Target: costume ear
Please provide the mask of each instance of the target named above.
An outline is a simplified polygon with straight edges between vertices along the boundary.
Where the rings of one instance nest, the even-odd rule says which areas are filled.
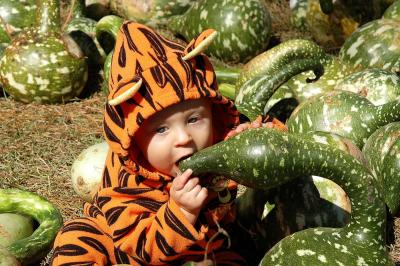
[[[126,101],[127,100],[133,97],[133,96],[140,88],[142,84],[142,80],[141,77],[138,81],[125,84],[117,89],[115,92],[111,93],[110,94],[108,98],[108,104],[112,106],[114,106]]]
[[[199,54],[206,49],[217,35],[217,31],[213,29],[209,29],[204,31],[199,35],[199,36],[191,41],[185,49],[184,52],[183,60],[187,61]]]

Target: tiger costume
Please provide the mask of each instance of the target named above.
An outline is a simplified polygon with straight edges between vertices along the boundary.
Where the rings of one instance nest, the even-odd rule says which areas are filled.
[[[205,254],[218,265],[248,265],[242,256],[228,248],[228,238],[217,233],[220,226],[228,232],[234,232],[245,239],[250,237],[235,224],[235,209],[233,204],[237,191],[237,184],[232,181],[223,182],[215,177],[209,177],[209,183],[215,186],[210,201],[199,216],[196,227],[189,223],[177,205],[169,196],[169,191],[172,181],[171,177],[149,169],[134,142],[134,135],[143,122],[152,115],[169,106],[186,100],[207,97],[212,101],[213,125],[218,133],[215,138],[215,142],[223,140],[230,130],[239,124],[239,115],[233,103],[218,92],[215,73],[207,56],[199,52],[215,35],[215,30],[207,30],[185,47],[165,38],[146,26],[132,22],[124,22],[117,35],[110,71],[108,101],[105,105],[104,118],[104,134],[110,148],[106,161],[101,184],[91,204],[84,204],[84,218],[79,218],[65,223],[55,239],[52,265],[108,265],[119,264],[142,265],[182,265],[188,261],[201,261]],[[232,247],[239,241],[232,240]],[[223,183],[222,187],[217,185]]]

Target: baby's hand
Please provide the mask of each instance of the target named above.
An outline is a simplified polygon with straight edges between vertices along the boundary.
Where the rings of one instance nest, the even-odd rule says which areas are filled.
[[[273,128],[286,132],[288,131],[287,127],[281,122],[278,120],[274,118],[270,121],[263,123],[262,118],[261,116],[258,116],[253,122],[249,123],[249,122],[241,124],[234,129],[229,132],[226,136],[225,139],[227,139],[236,135],[243,131],[244,131],[250,128],[258,128],[260,127]]]
[[[192,170],[188,169],[180,175],[174,178],[170,191],[170,195],[173,200],[179,205],[182,211],[190,222],[193,224],[196,222],[198,215],[206,200],[208,195],[207,189],[199,184],[199,177],[192,177],[191,179]]]

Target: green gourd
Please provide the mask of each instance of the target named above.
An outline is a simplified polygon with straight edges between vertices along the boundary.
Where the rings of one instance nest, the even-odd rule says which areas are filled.
[[[34,231],[33,220],[32,218],[25,215],[18,214],[12,213],[0,213],[0,246],[8,246],[17,240],[25,238],[31,235]]]
[[[88,64],[93,67],[95,66],[104,64],[104,62],[106,55],[102,47],[98,41],[96,37],[96,26],[97,22],[94,20],[86,17],[86,13],[85,0],[76,0],[72,3],[74,4],[71,11],[71,17],[64,29],[64,32],[69,34],[75,41],[80,47],[82,51],[88,58]]]
[[[7,47],[11,41],[11,38],[17,35],[22,30],[27,27],[32,27],[35,23],[35,14],[37,7],[36,0],[28,0],[24,1],[16,0],[0,0],[0,16],[1,20],[0,27],[0,46],[3,48]]]
[[[193,1],[181,0],[155,0],[151,1],[143,0],[136,1],[126,0],[109,0],[110,8],[112,13],[130,20],[132,20],[151,25],[151,26],[162,25],[166,23],[169,17],[174,15],[178,15],[183,13],[191,6]]]
[[[3,86],[7,93],[17,100],[22,102],[57,103],[64,102],[78,95],[82,90],[87,80],[88,73],[86,60],[79,46],[67,35],[61,34],[59,1],[55,0],[43,0],[38,2],[38,5],[36,26],[25,30],[17,35],[9,46],[5,50],[0,62],[0,79]]]
[[[212,174],[223,175],[249,187],[267,189],[279,186],[300,176],[315,175],[327,177],[342,187],[348,195],[352,203],[351,218],[349,224],[342,228],[321,228],[309,229],[294,233],[280,241],[271,249],[267,252],[260,265],[324,265],[361,265],[394,265],[390,258],[385,245],[386,215],[384,203],[381,199],[382,195],[376,187],[374,178],[365,167],[360,164],[356,159],[342,151],[329,146],[305,139],[300,135],[283,133],[273,129],[263,128],[247,130],[227,140],[216,144],[200,151],[180,163],[180,170],[193,169],[193,176],[200,176],[204,174]]]
[[[363,148],[363,153],[370,167],[372,172],[376,177],[383,193],[385,201],[388,206],[390,211],[394,215],[399,211],[400,203],[400,126],[400,122],[393,122],[378,129],[369,137]]]
[[[392,122],[400,120],[400,100],[394,101],[378,106],[374,105],[364,97],[352,92],[336,90],[331,92],[319,94],[300,104],[293,112],[287,122],[287,126],[290,132],[297,133],[305,133],[313,131],[331,132],[352,140],[361,150],[370,135],[380,127]]]
[[[5,266],[19,266],[21,265],[15,257],[15,256],[12,255],[10,251],[8,251],[5,247],[1,246],[0,247],[0,265]]]
[[[282,84],[295,75],[307,70],[314,70],[317,78],[323,74],[323,66],[320,60],[327,55],[322,49],[311,41],[301,40],[289,40],[267,51],[244,66],[236,84],[237,91],[237,95],[235,99],[235,103],[239,111],[253,121],[257,116],[265,114],[265,106],[267,102],[279,87]]]
[[[171,17],[168,26],[173,32],[182,36],[188,41],[196,37],[203,31],[210,28],[214,29],[218,32],[218,36],[207,49],[207,53],[225,62],[230,62],[234,63],[245,62],[265,50],[268,45],[271,33],[271,20],[269,12],[265,5],[259,0],[250,0],[246,1],[238,0],[225,0],[221,1],[207,0],[201,0],[195,2],[184,14]]]
[[[283,84],[279,89],[287,89],[292,91],[296,99],[300,102],[302,102],[311,97],[315,95],[333,90],[338,82],[339,83],[344,78],[348,75],[354,72],[354,69],[340,61],[337,57],[333,56],[329,56],[326,58],[321,59],[321,63],[324,67],[324,73],[316,80],[315,74],[311,71],[306,71],[299,74],[293,77]],[[315,80],[314,82],[310,82],[307,80]]]
[[[387,70],[376,68],[369,68],[364,70],[353,73],[345,77],[335,85],[334,90],[344,90],[353,92],[363,96],[375,105],[381,105],[400,98],[400,77],[393,73]]]
[[[398,1],[396,1],[386,9],[382,17],[382,18],[389,19],[395,19],[400,20],[400,1],[396,0]]]
[[[23,264],[32,263],[40,259],[50,250],[56,235],[62,224],[62,217],[58,209],[46,199],[34,193],[17,189],[0,189],[0,213],[9,212],[23,214],[33,218],[40,224],[33,233],[33,234],[25,238],[16,241],[7,247],[8,249],[15,258]]]
[[[350,65],[354,68],[360,70],[373,67],[380,68],[393,72],[400,72],[400,20],[392,19],[377,19],[363,25],[355,31],[346,40],[340,50],[339,55],[340,60],[345,63]]]

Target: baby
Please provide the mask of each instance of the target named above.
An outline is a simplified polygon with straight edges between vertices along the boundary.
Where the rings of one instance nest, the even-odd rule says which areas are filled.
[[[207,56],[201,53],[216,35],[215,31],[207,30],[185,47],[161,36],[148,27],[137,23],[125,22],[118,33],[110,70],[109,88],[110,92],[104,115],[104,133],[110,147],[101,184],[92,204],[85,204],[84,211],[86,217],[67,222],[60,231],[54,244],[53,265],[104,265],[117,264],[146,265],[181,265],[189,261],[203,261],[221,265],[253,265],[258,256],[253,255],[256,248],[249,233],[237,223],[235,201],[237,193],[237,183],[220,176],[194,177],[190,169],[181,173],[178,166],[180,161],[203,149],[249,128],[263,126],[260,120],[239,125],[239,115],[233,103],[218,92],[215,74]]]

